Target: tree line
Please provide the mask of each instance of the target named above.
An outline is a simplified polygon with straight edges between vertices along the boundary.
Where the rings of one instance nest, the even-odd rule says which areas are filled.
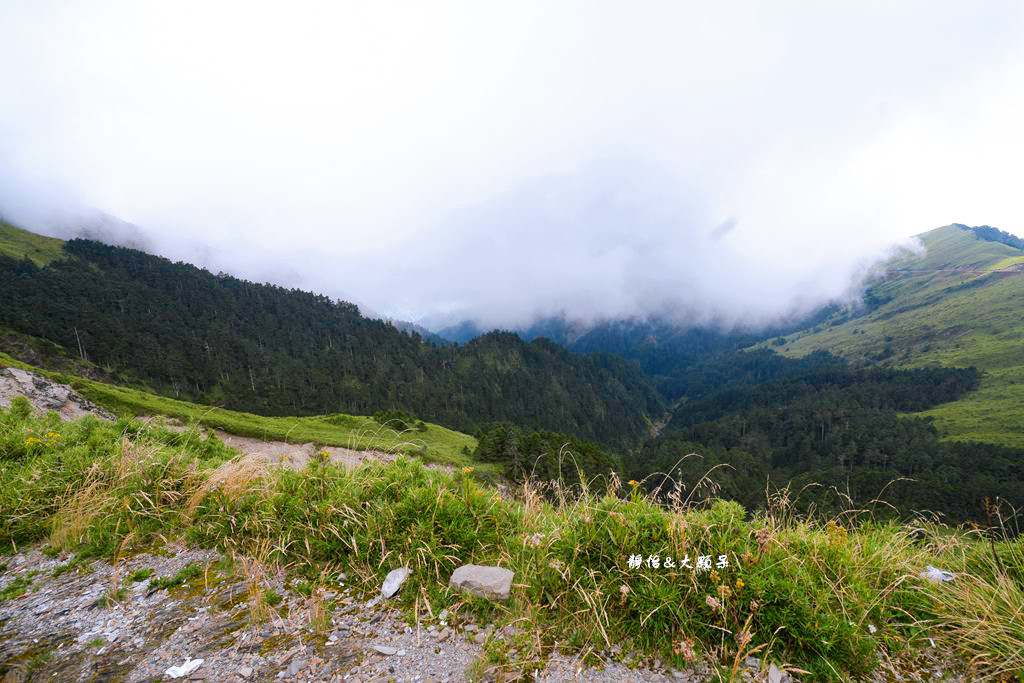
[[[999,497],[1018,507],[1024,504],[1024,451],[982,443],[941,441],[931,419],[905,415],[951,401],[978,386],[979,376],[975,368],[926,368],[903,370],[851,367],[843,360],[823,352],[798,359],[785,358],[767,351],[716,355],[690,369],[687,400],[679,405],[659,438],[649,441],[627,465],[630,476],[647,479],[650,488],[676,480],[693,485],[712,470],[705,492],[720,487],[718,494],[756,508],[766,503],[766,491],[789,485],[800,509],[827,512],[871,503],[881,515],[928,510],[946,515],[950,520],[984,520],[984,500]]]
[[[635,364],[606,353],[576,355],[542,338],[527,344],[512,333],[492,332],[462,347],[433,344],[382,321],[362,317],[355,305],[304,291],[245,281],[133,250],[75,238],[64,244],[66,257],[40,268],[29,261],[0,256],[0,324],[22,333],[44,338],[117,373],[120,380],[176,397],[265,415],[302,415],[339,412],[370,414],[380,410],[399,410],[467,432],[491,422],[507,420],[528,428],[569,432],[621,447],[642,439],[647,418],[664,410],[660,397]]]

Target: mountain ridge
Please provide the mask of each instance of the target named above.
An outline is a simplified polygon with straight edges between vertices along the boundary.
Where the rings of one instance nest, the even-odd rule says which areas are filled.
[[[621,359],[599,354],[579,356],[548,342],[524,342],[514,335],[490,334],[462,347],[433,345],[390,324],[361,316],[356,306],[315,294],[244,281],[122,247],[78,239],[63,242],[61,256],[40,266],[30,259],[0,254],[0,284],[9,295],[0,302],[0,323],[16,331],[50,340],[122,373],[129,383],[147,383],[164,393],[262,414],[365,413],[396,408],[468,432],[489,421],[511,420],[530,428],[572,432],[621,447],[643,438],[649,416],[662,413],[661,400],[636,367]]]
[[[983,372],[980,388],[955,402],[928,410],[945,438],[985,442],[1018,447],[1024,446],[1024,414],[1019,406],[1024,405],[1024,328],[1024,271],[1024,253],[1010,245],[977,237],[975,230],[961,224],[953,224],[920,234],[926,252],[894,259],[866,291],[870,309],[844,320],[837,314],[818,327],[789,335],[775,350],[793,357],[824,349],[859,363],[911,368],[928,366],[957,367],[976,366]]]

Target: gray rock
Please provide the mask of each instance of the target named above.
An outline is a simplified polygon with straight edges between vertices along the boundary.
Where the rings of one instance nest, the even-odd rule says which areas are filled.
[[[745,666],[749,668],[760,669],[761,661],[758,657],[748,656],[745,661]]]
[[[482,566],[469,564],[461,566],[455,570],[450,579],[450,587],[478,596],[494,600],[504,600],[508,598],[514,576],[514,572],[504,568],[493,566]]]
[[[402,585],[411,573],[410,569],[406,567],[391,570],[387,576],[381,588],[381,592],[384,598],[389,598],[396,594]]]
[[[780,670],[773,662],[769,667],[768,674],[768,683],[783,683],[785,677],[787,677],[785,673]]]
[[[249,678],[253,673],[253,668],[248,666],[244,666],[239,668],[236,673],[243,678]]]
[[[14,397],[25,396],[37,411],[54,411],[64,420],[77,419],[87,414],[92,414],[104,419],[113,420],[114,416],[76,393],[70,386],[58,383],[35,373],[15,368],[0,368],[0,407],[8,407]]]
[[[398,652],[397,648],[392,647],[383,645],[374,645],[372,649],[383,655],[388,656],[394,655]]]
[[[923,578],[934,584],[939,584],[945,582],[952,581],[955,575],[950,572],[935,567],[929,564],[926,568],[926,570],[920,573],[921,578]]]
[[[308,663],[308,661],[304,659],[293,659],[286,671],[286,676],[293,676],[306,667]]]

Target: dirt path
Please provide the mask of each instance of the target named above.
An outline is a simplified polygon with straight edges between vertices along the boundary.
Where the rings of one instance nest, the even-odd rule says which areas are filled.
[[[300,444],[235,435],[219,429],[202,428],[204,437],[211,432],[225,444],[237,450],[243,455],[264,457],[272,464],[282,464],[292,469],[299,470],[305,467],[314,455],[314,444],[310,442]],[[325,446],[320,449],[326,452],[330,462],[347,466],[354,466],[368,462],[392,462],[397,459],[397,454],[374,450],[358,450],[335,446]],[[179,420],[162,416],[149,416],[141,418],[143,422],[160,426],[171,431],[182,432],[189,428]]]
[[[314,443],[294,444],[281,441],[266,441],[250,437],[237,436],[220,430],[212,430],[221,441],[247,455],[261,455],[266,457],[274,464],[282,463],[293,469],[303,469],[314,455]],[[369,461],[392,462],[397,458],[396,454],[371,450],[362,451],[333,446],[328,446],[321,449],[327,452],[330,462],[350,466],[358,465]]]

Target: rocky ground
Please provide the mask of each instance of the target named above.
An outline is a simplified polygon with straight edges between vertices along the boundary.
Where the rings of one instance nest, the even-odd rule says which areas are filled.
[[[4,683],[27,681],[149,681],[178,680],[203,681],[393,681],[403,683],[479,680],[517,680],[488,662],[487,650],[500,653],[509,663],[523,655],[521,680],[564,681],[705,681],[697,671],[684,672],[612,661],[599,668],[583,666],[577,658],[555,653],[533,674],[538,663],[516,649],[517,628],[475,623],[457,613],[423,613],[411,624],[388,600],[366,600],[343,585],[313,597],[302,595],[279,573],[254,573],[229,564],[216,552],[172,545],[160,552],[140,554],[115,564],[107,561],[77,562],[70,555],[48,556],[39,547],[7,557],[0,579],[0,674]],[[281,599],[259,618],[251,597],[254,585],[266,601],[267,590]],[[750,668],[745,678],[780,681],[784,675],[771,678]],[[162,588],[168,578],[183,577],[179,584]]]
[[[269,441],[235,435],[219,430],[214,430],[217,436],[226,444],[244,453],[264,456],[273,464],[284,464],[295,469],[303,469],[314,455],[314,443],[296,444],[279,441]],[[396,454],[371,450],[356,450],[342,447],[326,446],[319,449],[327,453],[328,460],[334,463],[352,466],[372,460],[390,462],[397,458]]]
[[[92,414],[105,419],[114,419],[111,414],[78,394],[69,386],[55,382],[35,373],[15,368],[0,368],[0,407],[9,407],[12,399],[19,396],[25,396],[36,410],[43,412],[53,411],[59,414],[62,419],[70,420],[79,418],[87,414]]]

